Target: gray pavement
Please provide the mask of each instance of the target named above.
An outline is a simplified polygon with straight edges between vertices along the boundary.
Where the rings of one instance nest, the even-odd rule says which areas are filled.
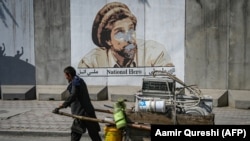
[[[72,123],[72,118],[55,114],[52,113],[52,110],[59,105],[63,101],[49,101],[27,100],[0,100],[0,134],[8,134],[15,135],[13,134],[24,135],[29,135],[52,136],[69,136],[70,132],[70,127]],[[238,109],[233,108],[229,107],[214,107],[213,112],[215,115],[215,125],[250,125],[250,110]],[[92,101],[95,108],[99,109],[103,109],[112,110],[103,105],[108,105],[113,106],[113,102],[108,100],[103,101]],[[102,119],[108,116],[112,116],[113,115],[100,112],[96,112],[97,118]],[[134,102],[126,102],[128,108],[134,106]],[[100,134],[103,136],[104,132],[103,130],[105,125],[104,123],[100,123],[102,130]],[[70,108],[60,110],[65,112],[70,113]]]

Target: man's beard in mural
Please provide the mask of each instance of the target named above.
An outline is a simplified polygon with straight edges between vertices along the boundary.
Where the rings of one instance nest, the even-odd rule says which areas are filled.
[[[120,56],[122,56],[127,59],[133,59],[135,55],[136,51],[136,46],[133,44],[129,44],[129,45],[125,47],[121,50],[117,52]]]

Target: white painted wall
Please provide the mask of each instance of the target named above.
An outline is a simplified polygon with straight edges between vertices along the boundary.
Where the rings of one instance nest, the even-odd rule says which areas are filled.
[[[20,58],[20,59],[26,61],[27,59],[29,64],[35,65],[34,56],[34,30],[33,9],[33,0],[0,0],[0,45],[1,47],[3,42],[4,43],[6,48],[5,53],[6,56],[14,56],[19,49],[21,53],[21,47],[25,48],[24,49],[24,53]]]

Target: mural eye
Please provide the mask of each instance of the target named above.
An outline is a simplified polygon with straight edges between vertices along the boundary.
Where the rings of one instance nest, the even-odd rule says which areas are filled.
[[[125,41],[126,36],[125,33],[119,32],[115,34],[114,38],[117,40],[121,41]]]

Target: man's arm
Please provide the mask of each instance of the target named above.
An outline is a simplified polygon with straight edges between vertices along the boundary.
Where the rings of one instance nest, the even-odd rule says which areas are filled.
[[[68,108],[66,107],[70,106],[71,103],[75,100],[76,96],[76,86],[72,86],[72,92],[66,100],[60,105],[58,105],[60,106],[56,108],[51,112],[56,113],[58,113],[60,109],[64,108]]]
[[[67,99],[58,107],[63,108],[67,108],[69,105],[70,107],[70,105],[76,98],[77,92],[76,88],[77,90],[76,86],[72,85],[72,89],[71,93]]]

